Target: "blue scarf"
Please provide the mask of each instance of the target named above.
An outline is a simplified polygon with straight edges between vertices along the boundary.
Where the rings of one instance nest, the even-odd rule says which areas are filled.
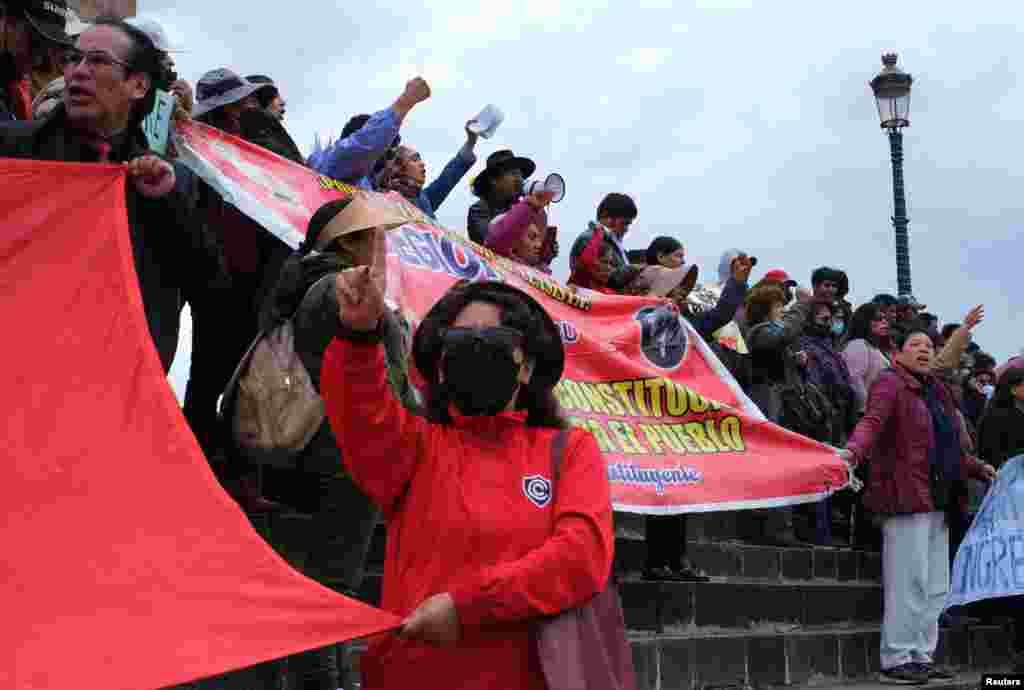
[[[944,510],[948,506],[951,483],[961,479],[961,460],[962,450],[960,440],[959,426],[956,418],[948,414],[943,403],[943,399],[938,389],[941,384],[935,380],[930,381],[926,380],[923,384],[922,395],[929,409],[934,433],[934,442],[928,450],[930,473],[936,479],[932,483],[932,496],[936,510]]]

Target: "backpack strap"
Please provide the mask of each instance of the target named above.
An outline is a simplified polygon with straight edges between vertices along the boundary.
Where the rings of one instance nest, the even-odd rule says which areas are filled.
[[[556,488],[558,483],[562,461],[564,457],[564,453],[568,438],[569,429],[559,429],[556,434],[552,442],[551,449],[552,475],[552,501],[554,500]]]

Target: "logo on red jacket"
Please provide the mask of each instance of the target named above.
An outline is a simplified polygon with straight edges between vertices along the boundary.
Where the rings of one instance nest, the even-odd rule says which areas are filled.
[[[526,496],[529,500],[539,508],[543,508],[550,503],[552,495],[552,486],[550,480],[538,475],[532,475],[523,478],[523,489]]]

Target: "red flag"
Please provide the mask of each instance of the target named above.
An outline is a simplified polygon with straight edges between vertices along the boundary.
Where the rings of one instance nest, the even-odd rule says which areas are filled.
[[[186,425],[166,380],[148,332],[134,270],[124,202],[125,175],[122,167],[7,160],[0,167],[0,309],[5,326],[0,343],[0,415],[6,429],[0,441],[0,688],[151,688],[171,685],[396,627],[399,619],[330,591],[291,569],[253,530],[237,505],[223,492]]]

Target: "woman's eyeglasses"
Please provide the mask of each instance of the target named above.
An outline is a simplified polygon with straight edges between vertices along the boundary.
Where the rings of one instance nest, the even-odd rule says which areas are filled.
[[[110,67],[116,64],[121,66],[128,70],[131,70],[131,64],[116,58],[103,51],[82,51],[75,49],[68,49],[63,55],[61,61],[64,68],[75,67],[79,65],[84,61],[87,67],[91,69],[106,67]]]

